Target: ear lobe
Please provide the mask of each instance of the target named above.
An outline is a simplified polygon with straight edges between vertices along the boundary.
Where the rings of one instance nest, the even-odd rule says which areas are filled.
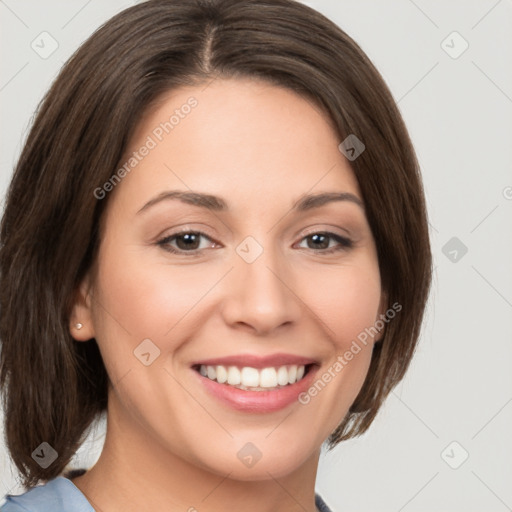
[[[92,302],[91,289],[88,276],[87,275],[76,291],[73,302],[70,318],[70,323],[69,327],[71,336],[77,341],[87,341],[95,337],[95,332],[92,317]]]

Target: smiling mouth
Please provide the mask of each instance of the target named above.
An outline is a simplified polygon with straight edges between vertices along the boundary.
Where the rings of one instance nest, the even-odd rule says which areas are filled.
[[[210,365],[198,364],[191,367],[204,377],[208,379],[227,386],[248,391],[267,391],[278,390],[292,385],[302,380],[308,373],[315,364],[297,365],[291,365],[271,366],[257,369],[249,366],[242,367],[231,365]]]

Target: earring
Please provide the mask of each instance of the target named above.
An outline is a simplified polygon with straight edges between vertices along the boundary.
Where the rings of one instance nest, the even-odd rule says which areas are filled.
[[[79,330],[84,326],[80,323],[76,323],[78,324],[75,324],[76,329]]]

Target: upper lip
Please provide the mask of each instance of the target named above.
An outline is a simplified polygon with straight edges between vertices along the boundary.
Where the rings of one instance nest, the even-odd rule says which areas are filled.
[[[211,366],[221,365],[225,366],[250,367],[258,369],[268,367],[277,367],[287,365],[305,365],[318,363],[314,359],[297,355],[282,353],[278,353],[264,356],[248,354],[232,355],[208,359],[194,362],[192,366],[200,365]]]

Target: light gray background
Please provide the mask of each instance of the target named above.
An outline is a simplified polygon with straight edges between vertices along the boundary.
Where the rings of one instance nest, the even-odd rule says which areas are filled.
[[[409,374],[388,400],[370,431],[359,439],[346,442],[322,457],[316,488],[335,511],[373,512],[472,511],[500,512],[512,509],[512,370],[512,6],[511,0],[451,0],[447,1],[407,0],[319,0],[304,2],[327,15],[358,42],[383,75],[397,101],[413,139],[422,167],[430,216],[435,272],[433,290],[420,346]],[[64,1],[0,0],[0,105],[1,127],[0,180],[2,198],[37,104],[67,58],[102,22],[134,2],[126,0],[70,0]],[[4,446],[0,445],[0,497],[19,488]],[[76,466],[92,465],[101,451],[102,425],[75,457]],[[44,60],[31,47],[32,41],[42,46],[40,34],[46,30],[59,43],[56,51]]]

